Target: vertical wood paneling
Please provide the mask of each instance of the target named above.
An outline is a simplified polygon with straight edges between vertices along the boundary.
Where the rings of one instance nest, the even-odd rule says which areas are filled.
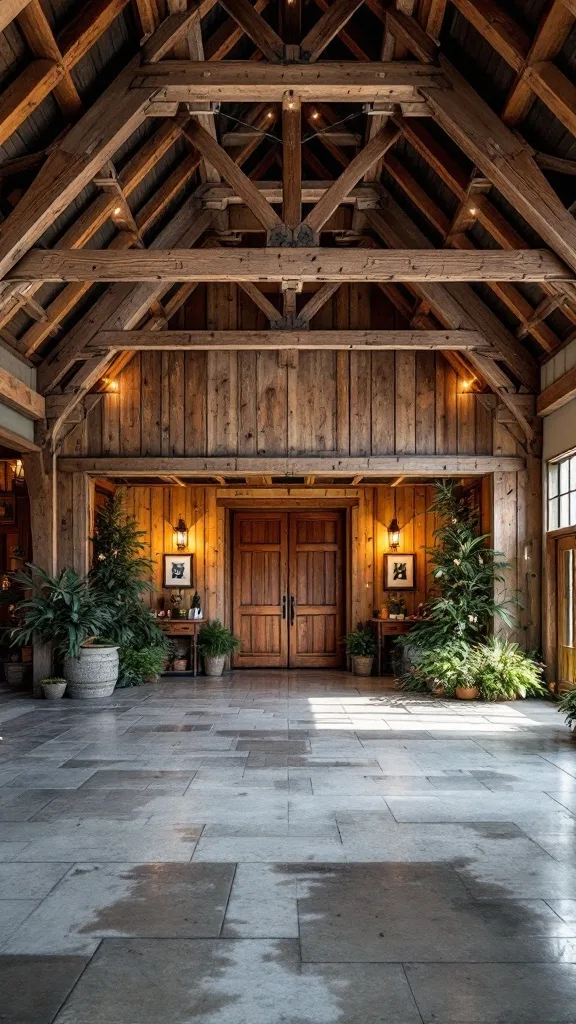
[[[394,453],[395,449],[395,361],[393,352],[372,352],[371,426],[372,446],[372,455],[380,455]]]
[[[416,449],[417,454],[434,454],[435,450],[435,364],[435,353],[423,351],[415,354],[416,370],[416,405],[415,409],[416,421],[415,427]]]
[[[274,351],[261,351],[256,353],[257,436],[257,454],[262,455],[278,455],[286,452],[287,442],[287,424],[286,420],[287,402],[287,388],[286,367],[279,364],[278,353]]]
[[[202,455],[207,454],[206,422],[207,418],[207,352],[188,352],[185,356],[185,451],[187,456]]]
[[[162,353],[152,351],[141,353],[141,418],[142,440],[142,455],[157,456],[163,454],[161,436],[162,400],[162,390],[158,385],[162,370]]]
[[[416,419],[415,396],[415,356],[413,352],[405,351],[397,351],[395,356],[396,364],[396,401],[395,416],[396,452],[405,454],[416,453]]]
[[[120,454],[125,455],[135,455],[141,452],[141,412],[142,408],[141,393],[140,358],[140,353],[136,353],[134,357],[125,368],[122,375],[122,387],[119,393],[120,401],[120,418],[121,422],[120,437]]]

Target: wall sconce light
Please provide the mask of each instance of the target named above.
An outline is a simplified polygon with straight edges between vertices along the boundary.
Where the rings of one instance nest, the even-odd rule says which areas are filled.
[[[105,388],[106,392],[113,393],[119,393],[119,384],[117,380],[106,377],[102,377],[101,382]]]
[[[400,542],[400,527],[395,516],[391,521],[388,527],[388,534],[389,546],[393,551],[398,549]]]
[[[180,514],[177,524],[173,527],[175,534],[176,546],[177,550],[182,551],[186,549],[188,545],[188,527]]]
[[[24,480],[24,468],[23,463],[21,459],[16,459],[14,467],[14,481],[21,484]]]

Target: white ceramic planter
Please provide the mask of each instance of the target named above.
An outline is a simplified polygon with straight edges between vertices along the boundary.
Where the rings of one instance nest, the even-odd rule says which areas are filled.
[[[80,658],[66,658],[64,662],[64,674],[67,681],[67,692],[70,697],[77,699],[86,699],[110,696],[113,692],[118,678],[119,661],[117,647],[106,647],[91,646],[80,648]]]
[[[225,661],[225,656],[209,657],[211,656],[204,655],[204,662],[205,672],[207,676],[216,677],[221,676],[223,673]]]
[[[56,700],[62,698],[66,690],[67,686],[66,681],[61,683],[41,683],[42,688],[45,699],[50,700]]]

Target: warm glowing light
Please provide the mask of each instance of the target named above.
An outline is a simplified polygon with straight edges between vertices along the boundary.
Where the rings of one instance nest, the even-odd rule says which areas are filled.
[[[108,392],[117,393],[119,390],[119,385],[118,381],[110,378],[104,377],[101,382],[105,387]]]
[[[179,551],[185,550],[188,545],[188,528],[181,514],[177,523],[173,528],[175,533],[176,546]]]
[[[273,118],[273,111],[269,111],[267,114],[267,116],[269,119]]]
[[[469,208],[469,212],[472,216],[476,216],[478,211],[476,207],[471,207]]]
[[[14,479],[17,481],[22,481],[24,478],[24,468],[23,463],[21,459],[17,459],[15,462],[14,471]]]
[[[476,378],[472,378],[471,380],[463,380],[462,383],[462,388],[465,390],[469,390],[475,382]]]
[[[315,112],[312,112],[311,116],[313,120],[317,120],[319,116],[318,112],[317,111],[313,111]]]
[[[115,208],[114,207],[113,214],[116,216],[120,215],[122,211],[122,208],[119,206]]]
[[[388,532],[389,546],[392,550],[396,550],[399,546],[400,542],[400,528],[396,517],[393,517],[388,527]]]
[[[295,105],[294,102],[290,101],[287,105],[290,110],[294,109]]]

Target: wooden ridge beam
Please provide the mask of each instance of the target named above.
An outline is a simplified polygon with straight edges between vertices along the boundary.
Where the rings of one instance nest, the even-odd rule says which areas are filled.
[[[351,475],[361,474],[367,477],[386,475],[414,475],[431,477],[468,475],[477,476],[499,472],[519,472],[525,468],[525,459],[513,456],[480,456],[446,455],[440,456],[395,455],[374,457],[225,457],[123,457],[83,458],[61,457],[57,460],[60,472],[84,472],[97,476],[134,478],[170,474],[209,477],[215,474],[245,477],[251,475],[300,476],[311,474],[318,476]]]
[[[102,331],[96,334],[88,347],[88,352],[102,349],[127,350],[199,349],[210,350],[288,349],[295,348],[306,350],[326,349],[359,350],[401,349],[414,350],[464,350],[477,349],[488,352],[495,352],[479,332],[470,331],[420,330],[296,330],[244,331],[240,330],[214,331],[164,330],[156,333],[145,330],[130,331]]]
[[[228,205],[239,205],[245,201],[228,185],[223,183],[216,185],[207,185],[199,188],[198,195],[204,205],[216,209],[221,209]],[[343,196],[341,202],[351,205],[378,206],[381,198],[381,187],[376,184],[357,184],[347,194]],[[316,181],[304,180],[302,184],[302,203],[318,203],[334,182],[327,179]],[[278,205],[283,202],[282,182],[268,180],[251,180],[252,183],[269,204]],[[324,141],[323,134],[319,137]]]
[[[574,281],[574,274],[549,250],[387,250],[304,248],[251,248],[198,250],[157,248],[152,251],[129,250],[125,252],[113,252],[109,250],[32,250],[6,276],[7,280],[56,282],[75,281],[124,282],[243,281],[365,282],[480,281]]]
[[[160,90],[155,100],[185,102],[197,101],[262,102],[281,102],[283,93],[292,88],[303,101],[349,102],[386,100],[421,101],[420,89],[426,86],[442,88],[445,83],[441,69],[412,62],[322,62],[320,74],[317,66],[304,64],[271,64],[249,61],[233,61],[195,62],[167,61],[150,66],[144,64],[136,70],[131,85],[133,90]]]

